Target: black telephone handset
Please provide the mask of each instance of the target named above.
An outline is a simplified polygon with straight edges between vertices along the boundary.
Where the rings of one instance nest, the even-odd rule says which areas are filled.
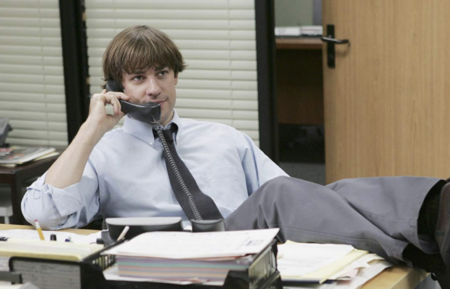
[[[150,102],[142,104],[136,104],[120,99],[118,100],[121,104],[121,109],[124,113],[137,120],[151,124],[155,124],[159,122],[161,114],[161,108],[159,103]],[[123,92],[122,87],[116,82],[112,80],[108,80],[106,86],[106,91],[114,91]]]

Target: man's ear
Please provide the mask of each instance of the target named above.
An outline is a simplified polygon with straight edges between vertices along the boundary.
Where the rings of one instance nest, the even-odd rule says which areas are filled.
[[[174,75],[175,85],[177,85],[178,81],[178,73],[175,73]]]

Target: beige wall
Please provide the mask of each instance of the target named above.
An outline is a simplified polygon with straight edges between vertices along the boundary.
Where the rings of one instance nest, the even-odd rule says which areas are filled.
[[[313,25],[313,0],[274,0],[275,10],[275,26],[296,26]]]

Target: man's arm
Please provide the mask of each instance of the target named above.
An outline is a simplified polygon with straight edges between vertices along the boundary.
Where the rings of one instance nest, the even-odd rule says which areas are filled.
[[[104,92],[94,95],[91,100],[89,117],[80,129],[77,135],[70,145],[44,176],[35,181],[28,189],[22,201],[22,212],[27,221],[31,223],[37,218],[44,229],[58,229],[83,226],[89,223],[98,212],[99,207],[97,174],[94,167],[87,161],[95,145],[107,131],[114,127],[123,115],[118,99],[129,99],[125,94],[119,92],[109,93]],[[114,115],[107,115],[105,108],[106,103],[113,104]]]
[[[106,89],[102,93],[94,94],[90,103],[90,110],[89,115],[85,123],[81,127],[76,136],[69,146],[53,165],[49,169],[46,176],[45,183],[60,189],[70,186],[80,181],[85,167],[89,157],[94,147],[106,132],[113,128],[124,115],[121,111],[120,99],[128,100],[130,98],[121,92],[106,92]],[[105,106],[107,103],[112,104],[114,113],[113,115],[106,114]]]

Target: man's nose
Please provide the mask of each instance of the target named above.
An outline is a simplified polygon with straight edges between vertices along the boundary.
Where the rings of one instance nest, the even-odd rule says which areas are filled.
[[[146,90],[146,94],[153,97],[157,97],[161,92],[161,88],[157,80],[153,77],[149,77],[148,80]]]

